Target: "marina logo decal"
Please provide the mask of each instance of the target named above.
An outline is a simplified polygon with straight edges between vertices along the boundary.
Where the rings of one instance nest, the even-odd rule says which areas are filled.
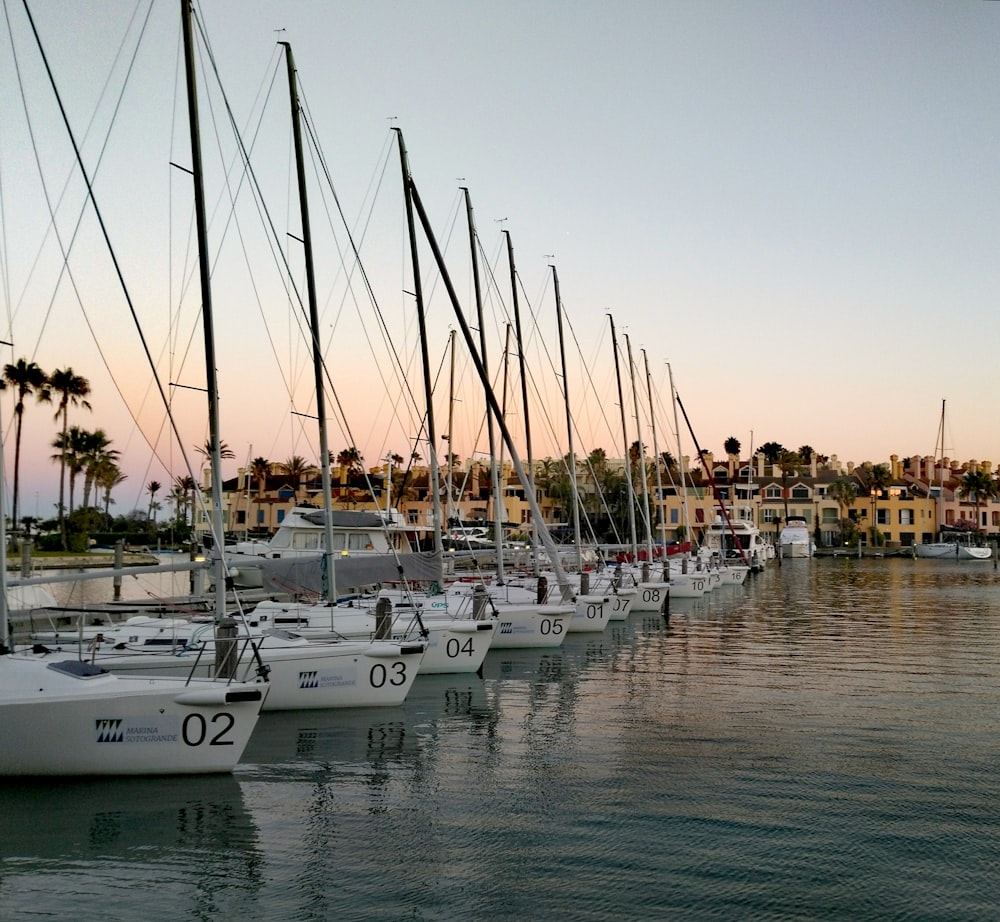
[[[318,671],[307,671],[299,673],[299,680],[300,688],[315,688],[319,687],[319,680]]]
[[[96,741],[99,743],[119,743],[124,742],[123,719],[103,719],[97,718],[95,722]]]
[[[500,627],[499,633],[504,634],[513,634],[513,622],[501,622]]]

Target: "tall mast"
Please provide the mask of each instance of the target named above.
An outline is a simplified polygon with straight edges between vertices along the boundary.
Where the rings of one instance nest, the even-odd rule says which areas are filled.
[[[398,146],[400,154],[408,232],[410,240],[414,290],[417,311],[427,419],[428,438],[430,446],[430,477],[432,494],[435,498],[432,508],[432,521],[434,550],[438,558],[442,558],[442,546],[439,469],[436,452],[436,434],[433,409],[433,390],[431,381],[424,304],[413,208],[413,186],[402,131],[396,128]],[[449,482],[447,495],[451,496],[451,486]]]
[[[613,317],[609,314],[616,378],[619,405],[624,449],[624,461],[627,485],[630,538],[633,555],[637,556],[637,540],[634,505],[634,485],[632,481],[625,413],[625,408],[622,388],[618,348]]]
[[[455,345],[455,331],[451,330],[449,335],[450,365],[448,415],[448,431],[444,437],[446,441],[448,449],[446,461],[447,493],[445,523],[450,529],[454,513],[454,499],[453,495],[454,485],[453,456],[452,445],[454,427],[455,379],[456,358]],[[440,495],[436,490],[433,494],[438,497],[438,503]]]
[[[480,352],[484,370],[489,380],[486,337],[479,269],[477,235],[470,193],[468,187],[463,187],[466,209],[471,254],[474,292],[480,338]],[[493,416],[487,412],[486,417],[491,470],[491,483],[495,499],[494,506],[494,540],[496,551],[497,578],[502,585],[504,579],[502,544],[502,532],[503,526],[500,517],[498,480],[499,480]]]
[[[323,592],[326,599],[331,602],[336,599],[336,584],[334,566],[332,516],[332,495],[326,415],[322,349],[319,338],[319,323],[312,243],[300,118],[301,110],[297,91],[296,72],[290,43],[280,42],[285,50],[294,145],[295,151],[302,240],[304,253],[314,373],[315,393],[318,420],[321,478],[324,506],[324,541],[322,570]]]
[[[625,337],[628,360],[633,402],[637,431],[638,461],[641,474],[643,506],[645,514],[646,539],[648,558],[652,560],[652,532],[650,520],[650,510],[647,477],[645,462],[645,448],[641,432],[639,406],[635,378],[635,373],[630,338],[626,332]]]
[[[559,282],[556,267],[552,265],[552,269],[557,318],[560,356],[563,382],[563,393],[568,443],[568,460],[571,489],[572,515],[576,568],[578,572],[582,569],[582,553],[575,450],[574,445],[572,417],[569,400],[568,381],[563,328],[563,313]]]
[[[181,5],[192,165],[191,169],[194,191],[203,327],[208,407],[211,472],[211,512],[212,546],[215,588],[215,617],[218,622],[226,614],[226,597],[224,553],[224,524],[222,510],[221,450],[217,374],[214,337],[214,321],[212,305],[210,263],[208,245],[206,207],[204,191],[192,25],[192,0],[181,0]]]
[[[661,541],[666,544],[665,524],[662,514],[662,483],[660,471],[660,456],[657,435],[651,378],[648,362],[648,356],[644,348],[642,351],[647,389],[647,398],[650,410],[650,420],[653,443],[654,462],[657,492],[656,503],[656,518],[659,528]]]
[[[531,437],[525,352],[519,305],[517,278],[511,237],[508,231],[503,231],[506,238],[510,276],[516,340],[517,344],[521,395],[526,454],[528,482],[525,486],[526,491],[535,497],[535,475]],[[532,515],[532,546],[538,546],[538,525]],[[534,574],[538,575],[538,554],[532,554]]]
[[[477,347],[463,313],[443,256],[435,238],[427,215],[407,165],[401,131],[397,128],[403,165],[404,192],[412,247],[416,251],[413,217],[414,210],[419,217],[424,234],[435,260],[472,361],[483,385],[489,407],[495,418],[522,486],[528,485],[528,479],[495,395],[485,374]],[[539,532],[546,549],[550,556],[562,594],[566,599],[572,596],[572,588],[566,576],[555,544],[544,525],[540,507],[535,496],[529,493],[528,500],[532,514],[540,524]]]
[[[682,447],[680,437],[679,421],[677,411],[678,406],[672,373],[672,366],[667,363],[670,390],[674,421],[674,431],[677,443],[678,456],[677,460],[679,477],[681,485],[682,507],[687,542],[693,546],[691,525],[689,516],[687,486],[685,480],[685,472]]]

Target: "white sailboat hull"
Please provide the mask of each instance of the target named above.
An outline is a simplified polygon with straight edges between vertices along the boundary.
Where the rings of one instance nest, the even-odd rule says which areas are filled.
[[[300,709],[393,706],[402,704],[417,674],[424,651],[424,643],[401,643],[389,641],[361,642],[348,641],[334,644],[314,643],[302,638],[289,639],[271,635],[259,640],[260,657],[267,669],[268,694],[264,707],[267,711]],[[209,676],[214,670],[214,653],[210,644],[199,659],[196,650],[174,655],[170,653],[125,652],[96,656],[96,662],[120,675],[188,675]],[[236,675],[253,675],[257,668],[251,647],[240,639],[241,653]]]
[[[61,656],[33,657],[15,655],[0,658],[0,775],[51,776],[130,775],[159,775],[230,772],[242,756],[269,688],[265,685],[124,677],[92,670],[93,674],[72,675],[50,666],[65,660]],[[87,664],[70,660],[71,664],[86,674]]]
[[[926,559],[977,560],[989,560],[992,556],[992,549],[988,547],[982,547],[964,544],[957,542],[935,542],[913,546],[916,557]]]

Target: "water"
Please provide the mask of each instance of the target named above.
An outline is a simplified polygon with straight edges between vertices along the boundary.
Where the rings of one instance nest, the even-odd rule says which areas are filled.
[[[994,782],[998,751],[1000,577],[991,564],[930,561],[826,559],[786,561],[748,583],[697,601],[673,603],[670,622],[640,614],[595,636],[571,635],[558,653],[496,651],[487,656],[483,678],[421,677],[404,707],[383,710],[265,714],[235,775],[219,778],[6,784],[0,814],[0,912],[4,919],[520,920],[815,919],[993,920],[1000,891],[1000,811]]]

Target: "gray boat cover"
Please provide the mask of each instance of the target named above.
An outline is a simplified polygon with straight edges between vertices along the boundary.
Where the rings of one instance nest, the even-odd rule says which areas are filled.
[[[337,595],[344,594],[379,583],[394,581],[424,582],[439,581],[442,576],[441,556],[434,553],[405,553],[397,557],[391,554],[364,554],[343,557],[339,556],[333,560]],[[239,568],[260,567],[263,588],[270,591],[323,594],[322,555],[318,553],[275,558],[240,559]]]

